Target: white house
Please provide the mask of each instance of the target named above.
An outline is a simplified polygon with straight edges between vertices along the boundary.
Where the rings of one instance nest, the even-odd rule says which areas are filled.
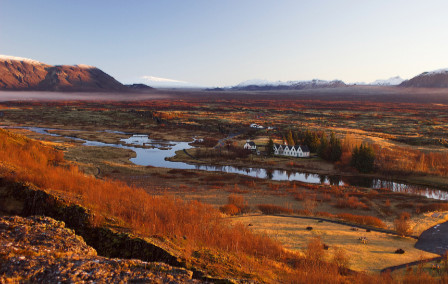
[[[277,155],[283,155],[283,146],[280,144],[274,144],[273,148],[274,150],[274,154]]]
[[[264,127],[260,125],[253,123],[250,125],[251,128],[264,129]]]
[[[273,148],[275,156],[276,155],[286,156],[295,157],[309,157],[310,153],[309,148],[305,145],[299,145],[293,146],[277,144],[274,144]]]
[[[296,157],[310,157],[310,151],[307,145],[297,145],[296,147],[295,145],[296,151]]]
[[[256,145],[253,141],[247,140],[243,147],[244,149],[251,150],[257,150],[257,146]]]

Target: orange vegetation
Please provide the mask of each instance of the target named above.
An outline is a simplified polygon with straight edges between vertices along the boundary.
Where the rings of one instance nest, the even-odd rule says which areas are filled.
[[[243,226],[228,226],[221,218],[219,212],[208,205],[196,201],[186,202],[170,196],[151,196],[142,189],[130,187],[120,182],[107,180],[99,180],[92,176],[86,176],[74,165],[61,165],[63,158],[62,153],[50,147],[44,146],[40,143],[0,129],[0,160],[3,164],[1,175],[10,180],[31,182],[37,186],[67,195],[72,198],[76,198],[84,205],[100,213],[104,216],[116,216],[137,232],[147,235],[184,236],[196,245],[202,244],[230,251],[239,251],[251,254],[280,258],[284,252],[280,244],[264,236],[256,235]],[[245,202],[237,197],[232,199],[236,203]]]
[[[247,227],[240,224],[232,226],[223,218],[219,212],[210,206],[196,201],[186,202],[171,196],[153,196],[139,188],[130,187],[120,182],[109,180],[100,180],[82,173],[77,166],[67,164],[61,152],[34,140],[0,129],[0,175],[7,180],[33,183],[37,186],[61,195],[95,211],[97,216],[112,216],[119,219],[137,233],[148,235],[160,235],[175,239],[179,237],[188,243],[183,246],[199,250],[206,248],[214,248],[222,252],[227,252],[240,260],[239,269],[249,271],[251,274],[237,274],[243,277],[250,277],[253,273],[266,275],[263,281],[286,283],[371,283],[380,281],[373,276],[359,273],[346,275],[341,269],[346,262],[345,255],[335,255],[333,263],[322,262],[320,256],[321,250],[317,241],[311,244],[306,258],[284,250],[280,243],[265,236],[254,234]],[[246,208],[247,203],[242,196],[231,195],[228,202],[241,209]],[[102,221],[99,217],[96,221],[98,224]],[[216,264],[210,262],[211,268]]]

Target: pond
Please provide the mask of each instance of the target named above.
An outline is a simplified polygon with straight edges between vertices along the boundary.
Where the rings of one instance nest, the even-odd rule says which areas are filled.
[[[56,129],[33,127],[14,127],[26,129],[42,134],[73,139],[79,141],[83,141],[85,146],[113,147],[126,149],[130,149],[136,153],[136,157],[130,159],[130,161],[137,165],[169,168],[176,169],[183,169],[198,170],[230,173],[244,175],[264,179],[268,179],[280,181],[297,181],[315,184],[348,185],[366,187],[375,189],[386,188],[396,192],[421,195],[431,198],[442,200],[448,200],[448,192],[434,188],[401,183],[388,180],[360,177],[351,177],[313,174],[294,171],[276,170],[272,170],[261,168],[225,166],[201,165],[194,165],[181,162],[174,162],[166,160],[166,158],[173,157],[176,151],[194,148],[187,142],[181,142],[150,139],[148,135],[127,133],[123,132],[104,130],[108,132],[131,135],[125,139],[121,139],[122,143],[118,144],[107,143],[60,135],[47,131]]]

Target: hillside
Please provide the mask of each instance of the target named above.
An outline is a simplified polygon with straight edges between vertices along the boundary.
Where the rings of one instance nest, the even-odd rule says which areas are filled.
[[[448,88],[448,69],[434,70],[436,71],[425,72],[401,83],[399,86],[406,87],[413,87],[436,88]]]
[[[33,60],[24,58],[0,55],[0,90],[28,90],[51,91],[125,91],[132,90],[101,70],[95,67],[86,65],[63,65],[53,66]]]

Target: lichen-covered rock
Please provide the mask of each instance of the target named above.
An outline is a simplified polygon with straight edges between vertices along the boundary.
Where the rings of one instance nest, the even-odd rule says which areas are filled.
[[[64,223],[47,217],[32,216],[27,218],[15,217],[6,217],[0,218],[0,283],[21,282],[45,282],[49,283],[66,282],[86,283],[99,282],[107,283],[114,282],[130,282],[173,283],[193,283],[198,281],[192,279],[192,272],[182,268],[176,268],[163,263],[145,262],[138,260],[111,259],[97,256],[96,251],[87,245],[81,237],[75,235],[74,231],[66,228]]]

